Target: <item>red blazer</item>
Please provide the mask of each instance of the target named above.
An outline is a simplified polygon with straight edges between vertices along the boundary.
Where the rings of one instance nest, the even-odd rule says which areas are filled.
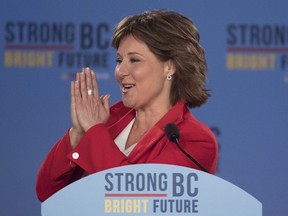
[[[218,157],[218,149],[216,140],[213,134],[207,126],[197,120],[188,110],[184,102],[180,101],[172,107],[165,116],[154,125],[142,138],[127,157],[119,150],[114,141],[117,136],[135,116],[135,111],[126,107],[120,102],[111,107],[110,112],[110,118],[106,124],[99,124],[92,127],[86,132],[76,147],[72,150],[70,145],[69,132],[59,141],[55,145],[50,151],[41,166],[37,176],[36,189],[39,200],[43,201],[56,192],[71,183],[81,178],[84,172],[90,174],[107,169],[124,165],[146,163],[156,163],[171,164],[200,169],[177,148],[176,144],[170,142],[168,138],[165,136],[164,129],[167,124],[172,122],[179,127],[180,135],[179,145],[184,149],[212,174],[215,174]]]

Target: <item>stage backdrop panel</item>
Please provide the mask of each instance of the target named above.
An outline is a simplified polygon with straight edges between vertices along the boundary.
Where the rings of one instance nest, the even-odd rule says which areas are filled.
[[[221,0],[217,1],[153,0],[138,1],[126,0],[119,1],[107,0],[103,1],[87,0],[80,1],[72,0],[52,0],[34,1],[5,0],[1,2],[0,12],[1,16],[0,23],[0,134],[1,142],[0,215],[40,215],[40,204],[35,193],[35,178],[40,165],[49,150],[71,125],[69,114],[70,92],[70,82],[82,67],[89,66],[97,72],[101,94],[111,93],[111,103],[121,100],[119,88],[114,79],[114,69],[116,62],[115,50],[111,48],[110,41],[115,25],[125,16],[142,12],[146,10],[164,8],[179,11],[192,19],[200,31],[202,44],[205,49],[208,63],[208,79],[207,88],[211,90],[211,99],[202,107],[192,111],[198,118],[209,126],[216,135],[220,148],[218,169],[216,175],[242,188],[263,203],[264,216],[285,215],[288,211],[287,177],[288,132],[288,25],[287,12],[288,2],[284,0],[267,0],[263,2],[254,0],[230,1]]]

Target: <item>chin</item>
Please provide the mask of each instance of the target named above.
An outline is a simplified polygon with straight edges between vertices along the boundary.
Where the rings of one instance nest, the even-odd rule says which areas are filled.
[[[130,104],[132,103],[128,101],[124,99],[122,100],[125,107],[130,108],[134,108],[134,104]]]

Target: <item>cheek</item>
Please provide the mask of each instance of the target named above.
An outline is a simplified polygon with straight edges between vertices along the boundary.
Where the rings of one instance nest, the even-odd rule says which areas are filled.
[[[117,66],[116,66],[114,70],[114,76],[117,81],[121,80],[120,79],[119,70]]]

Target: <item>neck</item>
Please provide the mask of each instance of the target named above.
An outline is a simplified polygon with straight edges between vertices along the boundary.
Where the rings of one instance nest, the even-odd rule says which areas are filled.
[[[172,106],[168,105],[166,107],[162,105],[161,108],[159,105],[156,109],[150,108],[141,109],[137,109],[136,112],[135,120],[128,137],[126,144],[126,148],[130,147],[133,144],[137,143],[147,132],[149,130],[166,114],[171,107]]]
[[[167,106],[167,107],[159,109],[160,108],[154,109],[142,109],[136,110],[136,114],[135,121],[133,127],[135,127],[135,129],[139,129],[143,131],[147,131],[155,125],[168,111],[171,107],[172,106]]]

